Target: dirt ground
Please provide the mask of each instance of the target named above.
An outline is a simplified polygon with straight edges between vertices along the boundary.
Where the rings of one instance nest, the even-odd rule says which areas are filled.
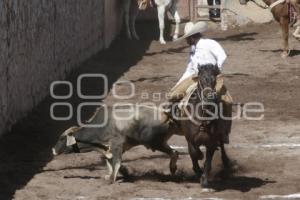
[[[292,197],[300,199],[300,105],[300,43],[292,38],[290,42],[292,50],[291,57],[284,60],[280,56],[281,35],[277,23],[264,25],[253,25],[224,32],[213,30],[205,34],[206,37],[213,38],[220,42],[228,54],[228,59],[223,68],[227,85],[236,102],[262,102],[265,108],[264,119],[257,121],[241,119],[234,121],[229,145],[227,145],[228,155],[237,161],[238,167],[235,173],[225,176],[221,172],[220,153],[215,154],[211,176],[211,189],[202,189],[192,170],[192,165],[188,154],[184,137],[175,136],[168,142],[181,153],[178,162],[178,170],[175,176],[171,176],[168,167],[169,158],[162,153],[149,151],[143,147],[136,147],[124,154],[123,163],[129,170],[129,177],[119,175],[117,183],[109,186],[104,179],[106,168],[98,153],[94,152],[79,154],[62,155],[54,158],[51,155],[51,148],[63,130],[76,123],[75,119],[59,122],[49,119],[49,105],[55,101],[49,97],[44,101],[25,119],[15,126],[11,133],[2,138],[0,142],[0,199],[66,199],[75,200],[114,199],[210,199],[281,199]],[[83,73],[103,73],[109,76],[109,88],[116,80],[129,80],[135,83],[135,96],[128,102],[163,102],[165,99],[158,99],[156,93],[165,93],[174,85],[185,69],[189,50],[184,42],[176,43],[170,42],[163,46],[153,39],[157,36],[149,33],[157,27],[149,25],[148,29],[139,27],[142,41],[125,41],[119,38],[109,49],[94,56],[79,67],[68,79],[74,83],[77,76]],[[94,80],[87,83],[85,92],[97,93],[104,88]],[[69,100],[75,106],[84,101],[76,96]],[[116,101],[111,93],[103,102],[112,103]],[[116,90],[121,93],[127,90],[121,87]],[[93,110],[86,111],[85,117],[89,116]],[[148,99],[143,95],[149,93]],[[299,194],[292,196],[286,195]]]

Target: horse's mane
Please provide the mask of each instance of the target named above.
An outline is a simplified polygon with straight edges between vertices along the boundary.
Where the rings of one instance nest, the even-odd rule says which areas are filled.
[[[215,76],[219,74],[220,72],[220,70],[218,66],[213,64],[206,64],[204,65],[198,65],[198,69],[199,73],[203,71],[205,71],[212,70]]]

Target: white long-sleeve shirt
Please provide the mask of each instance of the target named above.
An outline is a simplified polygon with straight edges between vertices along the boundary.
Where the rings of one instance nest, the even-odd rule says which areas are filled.
[[[227,57],[227,56],[224,50],[219,43],[214,40],[208,39],[200,39],[197,44],[191,47],[189,62],[188,64],[185,72],[176,85],[178,84],[185,79],[195,74],[198,74],[198,65],[202,65],[209,64],[218,65],[218,66],[221,71],[222,67],[222,66],[225,61]]]

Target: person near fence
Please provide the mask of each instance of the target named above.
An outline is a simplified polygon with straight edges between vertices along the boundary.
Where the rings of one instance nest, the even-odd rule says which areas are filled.
[[[214,8],[210,8],[209,10],[209,14],[210,18],[220,18],[220,9]],[[221,1],[222,0],[207,0],[207,4],[210,6],[220,5]]]

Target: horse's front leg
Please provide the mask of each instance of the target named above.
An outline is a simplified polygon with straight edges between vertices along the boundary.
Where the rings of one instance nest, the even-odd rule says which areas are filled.
[[[284,17],[282,19],[281,17],[280,24],[282,29],[283,43],[283,50],[282,55],[281,53],[282,58],[286,58],[288,56],[289,52],[289,43],[288,45],[289,37],[289,19]]]
[[[224,143],[222,142],[220,142],[221,152],[221,156],[223,165],[225,169],[228,169],[232,167],[233,165],[233,164],[229,158],[225,150]]]
[[[175,27],[175,31],[173,36],[173,40],[174,40],[178,39],[180,24],[181,20],[179,14],[177,10],[177,1],[178,0],[174,1],[173,0],[172,5],[170,9],[170,12],[174,18],[175,20],[176,25]]]
[[[165,21],[165,9],[166,9],[164,5],[158,5],[157,9],[158,13],[159,26],[160,32],[160,37],[159,39],[161,44],[166,44],[166,42],[164,38]]]
[[[209,184],[208,183],[209,174],[211,170],[211,164],[214,153],[216,149],[216,147],[212,147],[214,146],[210,147],[206,147],[206,158],[204,166],[204,172],[201,178],[201,183],[202,187],[207,188]]]
[[[197,177],[201,177],[203,173],[203,172],[199,165],[198,160],[201,160],[203,157],[202,151],[200,155],[199,156],[199,151],[200,151],[198,147],[196,147],[192,144],[189,141],[188,144],[188,148],[189,154],[191,158],[193,166],[193,169],[196,174]]]

